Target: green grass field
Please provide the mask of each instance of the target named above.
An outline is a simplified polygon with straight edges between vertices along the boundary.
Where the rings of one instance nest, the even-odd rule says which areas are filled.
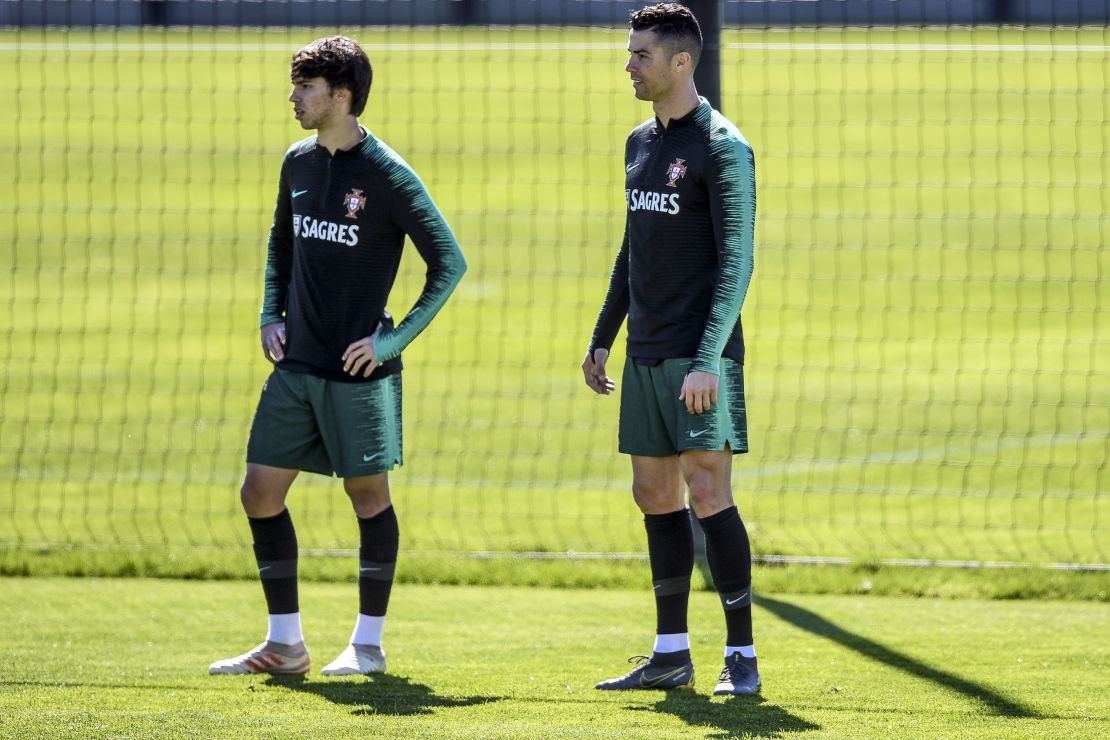
[[[1110,338],[1103,314],[1110,259],[1107,255],[1110,77],[1107,30],[981,29],[726,31],[722,107],[754,145],[760,186],[755,277],[745,310],[752,453],[737,462],[734,486],[759,555],[1106,563]],[[161,551],[214,560],[245,549],[248,534],[236,501],[246,434],[266,368],[256,345],[265,239],[281,154],[301,134],[286,104],[288,55],[321,30],[40,31],[0,31],[12,116],[1,132],[0,265],[0,544],[13,559],[39,545],[93,546],[95,553]],[[463,245],[471,270],[442,315],[406,354],[406,465],[393,478],[407,548],[425,551],[641,552],[642,525],[628,496],[628,464],[615,453],[617,400],[591,397],[577,371],[622,229],[621,150],[627,130],[650,115],[626,84],[623,31],[568,29],[352,29],[369,48],[377,74],[364,122],[420,171]],[[305,477],[290,500],[303,546],[352,548],[356,527],[336,482]],[[422,264],[407,257],[391,309],[403,314],[422,285]]]
[[[697,686],[694,692],[600,693],[592,684],[628,667],[624,659],[651,647],[642,614],[651,608],[649,592],[409,586],[396,589],[384,638],[390,665],[388,675],[371,679],[322,678],[317,670],[345,645],[357,599],[354,584],[311,584],[302,589],[302,612],[315,670],[305,680],[205,675],[209,661],[253,647],[264,627],[262,596],[256,584],[96,579],[3,579],[0,622],[5,625],[7,657],[0,678],[0,735],[7,737],[431,737],[476,738],[571,737],[1046,737],[1095,738],[1110,734],[1110,694],[1105,681],[1110,655],[1104,636],[1110,628],[1110,605],[1094,603],[966,601],[783,595],[761,598],[753,611],[764,687],[760,698],[726,700],[710,696],[719,669],[723,627],[716,595],[695,592],[690,606]]]

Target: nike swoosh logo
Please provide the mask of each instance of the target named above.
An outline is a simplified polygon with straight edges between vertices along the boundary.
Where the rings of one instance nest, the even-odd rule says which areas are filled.
[[[638,163],[634,163],[631,165],[626,166],[626,173],[630,172],[637,167],[638,167]]]
[[[725,603],[726,607],[727,605],[731,605],[741,601],[745,598],[743,597],[738,597],[734,599],[726,599]]]
[[[692,431],[688,433],[690,438],[696,438],[701,436],[707,433],[712,430],[705,429],[707,430],[702,430],[696,433]]]
[[[263,571],[270,569],[272,566],[271,566],[267,565],[269,566],[264,566],[258,569],[260,574]]]
[[[380,453],[377,453],[373,455],[363,455],[362,458],[363,462],[368,462],[373,460],[378,457],[379,457]]]
[[[646,677],[646,672],[641,674],[640,679],[641,686],[649,688],[653,687],[666,680],[671,678],[678,679],[685,675],[686,667],[680,667],[676,669],[650,678]]]
[[[292,193],[292,198],[296,198],[308,192],[307,188],[304,190],[294,190]]]

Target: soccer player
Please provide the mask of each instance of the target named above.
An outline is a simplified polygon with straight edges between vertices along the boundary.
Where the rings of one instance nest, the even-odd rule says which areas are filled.
[[[301,630],[297,576],[298,547],[293,523],[284,501],[299,470],[339,476],[355,510],[361,537],[359,555],[359,610],[349,646],[321,672],[326,675],[380,673],[387,667],[381,637],[397,557],[399,531],[390,496],[388,471],[402,463],[401,352],[433,319],[466,271],[465,261],[454,236],[417,176],[400,156],[358,123],[369,94],[373,71],[366,53],[351,39],[338,36],[315,40],[292,56],[290,101],[301,127],[317,133],[289,147],[282,164],[275,213],[270,233],[260,325],[262,351],[275,367],[264,385],[250,432],[241,498],[253,536],[254,550],[270,618],[266,641],[243,655],[211,663],[210,673],[304,674],[311,664]],[[385,306],[398,270],[406,234],[428,266],[423,292],[396,327]]]
[[[608,396],[616,386],[605,370],[612,345],[625,316],[629,317],[619,421],[619,450],[631,456],[633,497],[644,515],[657,616],[654,650],[626,675],[596,684],[598,689],[690,688],[695,683],[687,627],[687,609],[695,549],[685,504],[684,482],[705,537],[708,564],[724,609],[727,632],[724,667],[713,694],[753,694],[761,687],[752,637],[750,543],[731,493],[732,455],[748,451],[743,381],[744,344],[739,317],[753,269],[753,243],[756,194],[753,151],[738,129],[697,94],[692,76],[702,48],[700,27],[690,10],[676,3],[660,3],[631,13],[627,66],[637,99],[652,102],[655,116],[633,130],[627,139],[625,157],[627,211],[625,233],[582,369],[586,384],[597,393]]]

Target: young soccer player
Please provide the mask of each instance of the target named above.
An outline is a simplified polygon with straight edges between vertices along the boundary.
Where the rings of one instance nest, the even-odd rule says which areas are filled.
[[[242,655],[210,664],[210,673],[304,674],[311,664],[301,629],[297,576],[298,544],[286,497],[300,470],[339,476],[354,507],[360,533],[359,568],[359,611],[349,645],[322,672],[326,675],[379,673],[387,668],[381,636],[397,558],[399,531],[391,500],[388,471],[402,463],[401,352],[428,325],[460,281],[467,265],[452,233],[411,167],[359,123],[371,87],[372,69],[367,55],[353,40],[339,36],[315,40],[292,56],[291,70],[293,111],[302,128],[317,133],[289,147],[282,164],[274,220],[270,231],[261,322],[261,349],[275,368],[263,387],[250,434],[241,498],[253,536],[254,550],[270,618],[266,641]],[[406,234],[427,264],[426,283],[417,301],[396,327],[385,307],[399,267]]]
[[[582,367],[588,387],[607,396],[616,386],[605,370],[611,346],[626,315],[628,323],[619,426],[619,451],[631,455],[633,497],[644,515],[657,616],[654,652],[626,675],[596,684],[599,690],[692,688],[695,679],[687,627],[687,607],[695,552],[685,503],[684,484],[705,535],[708,564],[724,610],[727,631],[725,665],[713,694],[752,694],[761,687],[752,637],[749,540],[731,493],[732,455],[748,451],[743,382],[744,343],[739,317],[753,269],[755,202],[754,156],[741,132],[697,94],[692,76],[702,48],[701,30],[689,9],[676,3],[660,3],[631,13],[627,67],[637,99],[652,102],[655,116],[630,132],[625,153],[627,217],[625,233],[606,296]]]

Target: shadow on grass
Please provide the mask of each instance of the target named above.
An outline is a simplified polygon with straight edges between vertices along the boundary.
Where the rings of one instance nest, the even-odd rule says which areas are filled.
[[[810,611],[787,602],[760,596],[753,596],[753,603],[769,611],[781,619],[800,628],[849,648],[866,657],[962,694],[987,706],[995,714],[1002,716],[1033,718],[1043,717],[1030,707],[1007,697],[982,684],[976,683],[931,666],[849,631]]]
[[[721,732],[709,736],[716,738],[749,737],[775,738],[787,733],[793,733],[821,729],[818,725],[791,714],[779,706],[770,704],[761,696],[730,697],[722,702],[714,702],[708,696],[690,691],[667,691],[664,698],[655,704],[655,710],[674,715],[692,726],[710,726]]]
[[[334,678],[323,681],[291,676],[271,676],[264,682],[269,686],[280,686],[293,690],[318,695],[336,704],[355,707],[351,714],[360,715],[384,714],[389,715],[413,715],[428,714],[437,708],[471,706],[498,701],[503,697],[489,696],[474,696],[462,698],[439,697],[428,685],[413,682],[406,678],[394,675],[375,675],[370,677],[356,676],[348,678]]]

